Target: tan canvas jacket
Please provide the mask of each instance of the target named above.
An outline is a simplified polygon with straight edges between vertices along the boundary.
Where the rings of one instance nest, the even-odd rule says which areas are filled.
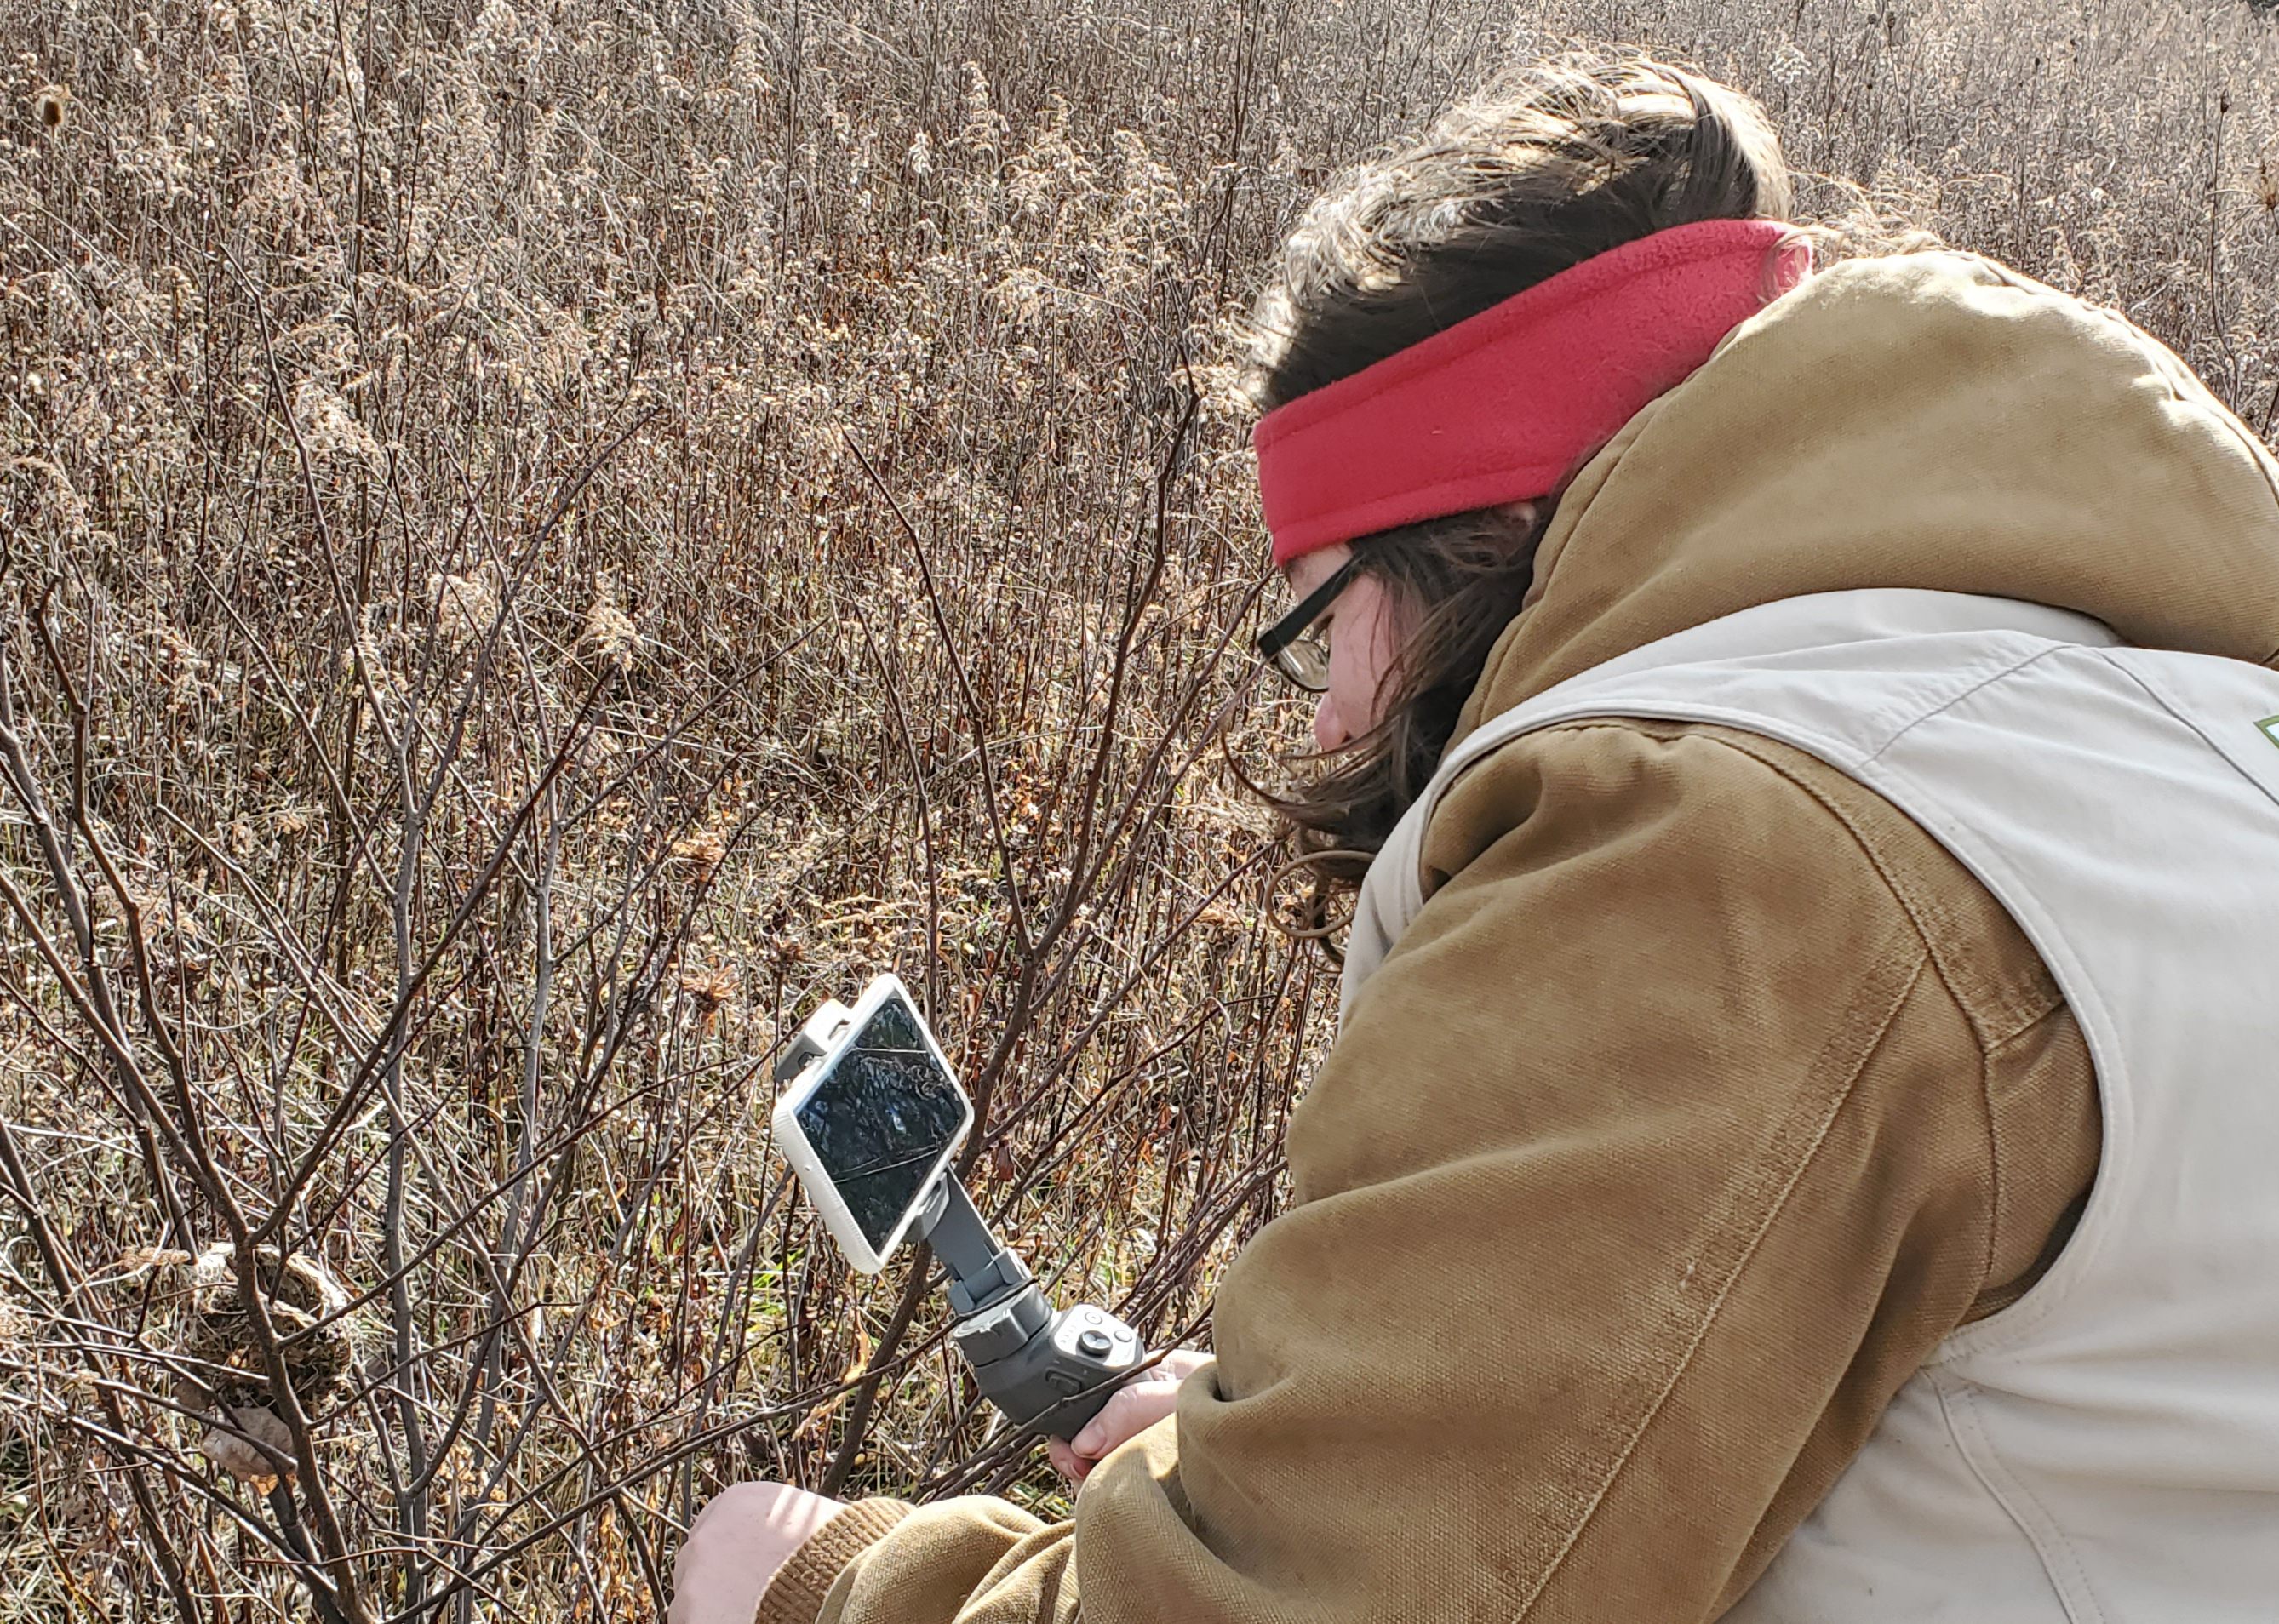
[[[1961,867],[1887,803],[1796,750],[1716,728],[1608,719],[1531,734],[1467,778],[1436,816],[1424,861],[1434,899],[1369,986],[1291,1122],[1292,1204],[1231,1269],[1216,1303],[1216,1366],[1185,1385],[1177,1414],[1104,1462],[1067,1524],[1046,1526],[1002,1501],[862,1502],[796,1552],[757,1609],[764,1624],[934,1624],[1086,1620],[1088,1624],[1376,1624],[1400,1620],[1708,1620],[1741,1594],[1861,1446],[1889,1397],[1952,1329],[2015,1298],[2062,1243],[2099,1158],[2095,1083],[2078,1030],[2023,936]],[[1810,592],[1901,586],[2014,596],[2091,613],[2133,642],[2279,662],[2279,496],[2272,459],[2171,356],[2122,321],[1980,260],[1938,254],[1841,264],[1742,327],[1699,373],[1636,417],[1571,486],[1539,560],[1534,593],[1489,662],[1468,725],[1650,640],[1760,603]]]

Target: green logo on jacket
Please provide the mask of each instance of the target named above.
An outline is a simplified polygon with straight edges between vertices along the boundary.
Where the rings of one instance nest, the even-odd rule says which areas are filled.
[[[2260,729],[2275,746],[2279,746],[2279,715],[2263,719],[2257,724]]]

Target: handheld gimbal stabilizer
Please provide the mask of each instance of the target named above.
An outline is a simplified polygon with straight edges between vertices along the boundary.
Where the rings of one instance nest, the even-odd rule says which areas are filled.
[[[945,1171],[912,1230],[929,1241],[948,1272],[948,1295],[957,1319],[950,1336],[986,1397],[1017,1425],[1037,1425],[1057,1436],[1069,1439],[1101,1407],[1145,1357],[1146,1350],[1133,1329],[1100,1307],[1086,1305],[1055,1310],[1020,1260],[995,1241],[954,1171]]]
[[[1086,1305],[1055,1311],[1020,1260],[997,1243],[956,1175],[953,1154],[972,1122],[972,1109],[905,988],[890,975],[873,983],[853,1009],[830,1000],[809,1020],[774,1070],[785,1092],[774,1113],[778,1142],[840,1245],[858,1268],[876,1271],[902,1238],[926,1239],[945,1268],[955,1321],[950,1336],[985,1396],[1017,1424],[1070,1438],[1136,1370],[1147,1353],[1135,1330],[1101,1307]]]

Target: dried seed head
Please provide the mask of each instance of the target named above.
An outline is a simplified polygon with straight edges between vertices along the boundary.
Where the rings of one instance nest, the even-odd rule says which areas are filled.
[[[439,643],[452,653],[488,634],[497,617],[500,602],[499,584],[504,571],[488,562],[466,577],[442,573],[431,577],[429,590],[436,604],[436,628]]]
[[[60,86],[48,85],[35,91],[33,99],[35,116],[42,126],[50,131],[59,128],[65,121],[70,98],[68,91]]]
[[[641,640],[637,627],[622,607],[622,589],[614,571],[602,571],[595,576],[595,596],[587,611],[579,647],[600,662],[623,670],[630,669]]]
[[[2258,181],[2254,195],[2267,212],[2279,211],[2279,172],[2275,172],[2269,157],[2258,159]]]
[[[709,1026],[735,994],[735,977],[727,969],[698,969],[685,970],[679,977],[679,985],[696,1007],[700,1019]]]
[[[670,854],[675,863],[686,867],[699,885],[709,883],[717,869],[725,854],[725,843],[717,832],[704,829],[673,843]]]
[[[117,1267],[122,1274],[137,1275],[148,1270],[168,1270],[189,1268],[196,1261],[189,1252],[144,1246],[131,1249],[119,1258]]]
[[[340,674],[352,683],[358,680],[359,665],[376,689],[387,690],[394,680],[383,657],[380,638],[369,630],[359,630],[352,643],[342,645],[339,656]]]

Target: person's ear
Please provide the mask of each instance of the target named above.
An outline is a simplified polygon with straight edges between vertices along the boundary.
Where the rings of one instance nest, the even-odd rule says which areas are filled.
[[[1521,529],[1531,531],[1543,510],[1542,499],[1529,499],[1501,505],[1493,509],[1499,516],[1507,519]]]

